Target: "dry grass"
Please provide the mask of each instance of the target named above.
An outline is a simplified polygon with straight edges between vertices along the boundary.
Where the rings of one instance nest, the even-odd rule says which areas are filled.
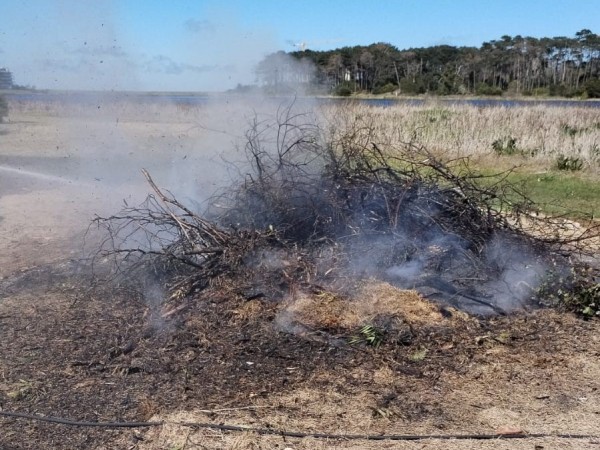
[[[302,330],[342,330],[346,332],[354,332],[361,326],[371,324],[381,317],[393,318],[411,326],[428,326],[439,325],[443,322],[452,323],[459,321],[471,320],[468,315],[452,309],[453,314],[451,319],[444,318],[437,306],[423,298],[417,291],[400,289],[387,283],[374,280],[368,280],[361,283],[351,298],[325,291],[317,294],[302,292],[296,292],[279,305],[277,322],[282,329],[298,332]]]
[[[401,290],[385,282],[375,282],[371,283],[366,283],[359,291],[355,301],[353,302],[355,307],[359,312],[360,316],[365,317],[367,321],[371,320],[378,315],[386,315],[399,317],[408,324],[419,326],[424,325],[438,324],[444,320],[438,308],[430,302],[425,300],[418,292],[411,290]]]
[[[356,104],[341,108],[335,105],[324,109],[324,115],[330,129],[342,136],[348,129],[376,130],[364,139],[393,146],[405,142],[413,142],[423,145],[433,151],[442,153],[450,157],[484,157],[498,159],[493,151],[492,142],[510,137],[516,139],[517,148],[527,154],[536,153],[530,159],[537,161],[537,165],[547,166],[559,155],[581,158],[588,168],[597,169],[600,158],[600,115],[597,109],[585,107],[554,107],[542,105],[511,107],[480,107],[468,105],[444,105],[433,103],[424,105],[399,105],[385,108]]]

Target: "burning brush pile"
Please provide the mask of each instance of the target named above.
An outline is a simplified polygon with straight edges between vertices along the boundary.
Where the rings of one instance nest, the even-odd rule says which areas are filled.
[[[129,277],[139,271],[155,273],[170,292],[170,299],[183,299],[210,286],[227,286],[247,299],[260,297],[275,300],[300,292],[333,292],[350,297],[361,280],[380,280],[402,289],[413,289],[433,301],[479,315],[505,314],[513,310],[551,302],[551,293],[564,293],[556,302],[596,315],[599,296],[598,269],[580,263],[586,240],[598,235],[596,228],[565,234],[565,220],[537,214],[535,206],[517,187],[507,182],[507,173],[487,178],[470,170],[465,159],[446,161],[414,143],[392,148],[377,142],[371,128],[357,126],[341,133],[326,132],[303,114],[294,114],[291,108],[282,108],[272,121],[255,121],[246,134],[243,162],[234,165],[240,176],[230,188],[214,197],[202,212],[193,210],[156,185],[148,172],[143,171],[153,191],[139,207],[128,207],[115,216],[96,219],[96,224],[106,232],[98,257],[112,258],[116,272]]]

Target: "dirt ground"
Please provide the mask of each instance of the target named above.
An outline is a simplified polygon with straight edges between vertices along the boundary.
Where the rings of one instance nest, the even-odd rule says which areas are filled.
[[[15,108],[9,123],[0,126],[0,410],[86,421],[165,421],[163,426],[127,429],[86,428],[0,417],[0,448],[5,449],[380,449],[600,449],[600,322],[552,310],[519,312],[507,317],[480,319],[432,304],[415,294],[375,281],[357,285],[356,301],[321,292],[293,292],[282,298],[258,297],[216,286],[189,300],[165,303],[159,287],[151,294],[105,285],[93,288],[89,268],[81,261],[95,238],[85,233],[93,215],[116,211],[122,201],[137,202],[146,190],[138,174],[141,167],[147,167],[167,186],[182,173],[196,182],[180,189],[201,196],[226,176],[206,177],[215,165],[194,166],[204,145],[224,145],[231,139],[198,126],[204,116],[173,108],[171,114],[116,108],[103,115],[50,107]],[[511,429],[530,434],[593,435],[585,438],[540,437],[527,439],[382,441],[314,437],[298,438],[195,427],[188,423],[220,424],[296,432],[354,435],[481,435]],[[393,322],[378,348],[360,341],[360,325],[380,320]]]

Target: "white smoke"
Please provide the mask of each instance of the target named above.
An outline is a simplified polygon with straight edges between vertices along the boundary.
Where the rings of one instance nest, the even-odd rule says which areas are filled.
[[[498,273],[496,279],[487,282],[482,286],[483,290],[491,295],[496,305],[507,311],[524,307],[538,289],[548,269],[533,252],[526,248],[521,244],[514,243],[497,234],[488,244],[483,260]]]

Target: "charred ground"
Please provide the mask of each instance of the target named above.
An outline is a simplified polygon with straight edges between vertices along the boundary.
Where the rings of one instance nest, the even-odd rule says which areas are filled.
[[[591,361],[597,357],[597,324],[548,310],[479,320],[451,309],[451,317],[413,293],[401,292],[389,285],[373,284],[366,287],[374,298],[364,298],[364,302],[380,301],[372,323],[388,327],[377,349],[362,342],[351,343],[360,334],[348,311],[347,299],[310,295],[295,303],[295,321],[282,326],[282,316],[290,312],[290,304],[263,298],[248,300],[226,289],[208,288],[174,314],[150,309],[139,293],[125,291],[81,292],[79,287],[89,281],[83,274],[76,277],[55,268],[38,269],[2,286],[9,298],[2,302],[2,409],[94,421],[137,421],[163,417],[172,412],[202,410],[194,419],[327,432],[489,432],[503,425],[517,426],[531,431],[563,431],[594,432],[596,424],[578,420],[598,413],[598,380]],[[116,448],[161,448],[155,437],[134,431],[94,430],[3,419],[3,448]],[[500,407],[500,416],[482,422],[481,412]],[[205,411],[233,408],[229,416]],[[322,392],[323,399],[306,398],[307,392]],[[235,408],[253,406],[241,418]],[[322,400],[335,397],[335,404],[327,406]],[[40,281],[40,273],[53,274]],[[511,385],[514,393],[503,393]]]

